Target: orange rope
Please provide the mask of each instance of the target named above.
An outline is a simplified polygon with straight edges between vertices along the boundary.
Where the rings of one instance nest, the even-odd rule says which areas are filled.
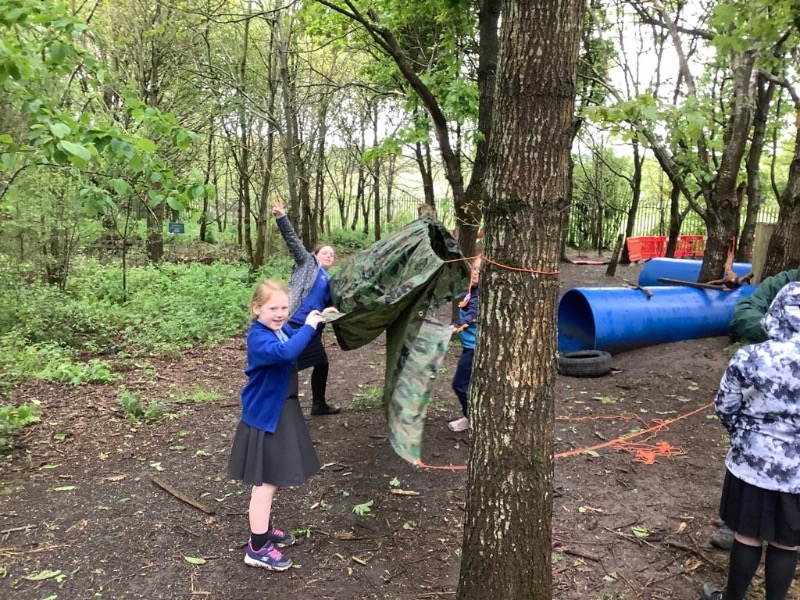
[[[513,271],[531,273],[531,274],[554,275],[558,275],[561,271],[545,271],[523,268],[513,267],[488,259],[483,253],[472,257],[465,257],[456,259],[444,260],[443,263],[447,263],[463,261],[471,261],[480,258],[483,260],[501,268]]]
[[[633,454],[633,461],[650,465],[654,464],[657,456],[671,457],[687,455],[683,449],[673,446],[665,441],[660,441],[654,444],[647,444],[649,440],[653,439],[657,433],[666,429],[672,424],[695,415],[712,407],[715,403],[711,402],[688,413],[666,421],[659,419],[655,420],[655,425],[649,428],[616,438],[606,442],[592,446],[555,454],[553,458],[563,458],[593,452],[608,447]],[[447,466],[427,465],[420,459],[413,463],[420,468],[457,471],[467,469],[467,465],[451,465]],[[607,417],[577,417],[573,420],[599,419],[628,418],[639,417],[630,413],[622,413],[622,415]],[[648,434],[653,434],[639,442],[628,442],[633,439]],[[557,420],[567,420],[569,417],[556,417]]]
[[[713,401],[695,410],[670,420],[664,421],[659,419],[653,427],[636,432],[593,446],[555,454],[553,458],[560,458],[582,454],[611,446],[623,449],[628,440],[651,433],[656,433],[666,429],[669,425],[704,411],[713,406]]]

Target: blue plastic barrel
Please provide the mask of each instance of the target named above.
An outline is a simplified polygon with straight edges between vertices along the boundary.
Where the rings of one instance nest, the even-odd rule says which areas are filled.
[[[665,278],[696,283],[701,270],[702,261],[670,258],[654,258],[647,262],[640,273],[638,281],[639,286],[662,286],[675,285],[656,281],[660,278]],[[751,263],[733,263],[733,271],[740,277],[749,274],[752,270]]]
[[[652,288],[652,299],[640,290],[624,287],[596,288],[577,288],[567,291],[560,300],[558,310],[558,344],[560,353],[595,349],[614,353],[658,344],[727,334],[735,305],[740,299],[753,293],[757,286],[748,285],[729,292],[696,289],[678,286]]]

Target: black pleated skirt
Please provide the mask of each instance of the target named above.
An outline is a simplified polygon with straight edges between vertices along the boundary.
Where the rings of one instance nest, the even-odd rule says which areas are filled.
[[[240,421],[235,434],[228,466],[228,475],[247,484],[257,486],[266,483],[280,487],[301,485],[320,470],[320,463],[314,447],[296,395],[291,395],[286,399],[278,425],[274,433],[268,433],[254,428]]]
[[[297,370],[300,371],[319,364],[327,364],[329,360],[322,341],[322,332],[320,331],[309,343],[305,349],[300,355],[297,360]]]
[[[800,546],[800,494],[792,494],[763,489],[743,481],[727,471],[724,482],[720,506],[720,517],[730,529],[744,536],[788,546]]]

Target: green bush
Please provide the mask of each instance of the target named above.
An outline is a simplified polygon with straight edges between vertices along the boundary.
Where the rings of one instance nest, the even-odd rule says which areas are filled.
[[[197,343],[215,344],[242,331],[250,319],[249,304],[256,282],[268,278],[288,282],[293,260],[284,255],[271,257],[264,267],[254,272],[246,264],[218,262],[210,265],[194,264],[170,264],[130,268],[127,273],[127,294],[122,291],[122,269],[91,259],[76,260],[66,293],[55,287],[27,281],[0,256],[0,388],[6,390],[31,377],[63,381],[72,385],[93,382],[106,382],[114,379],[108,364],[98,359],[97,355],[140,356],[155,353],[173,353]]]
[[[368,234],[364,234],[362,230],[354,231],[347,229],[341,229],[330,232],[329,241],[336,251],[345,254],[350,254],[369,247],[374,241],[374,237]]]
[[[149,422],[155,422],[163,418],[166,413],[166,407],[161,401],[155,400],[145,402],[141,394],[129,391],[125,386],[120,386],[118,393],[118,398],[125,414],[129,419],[135,422],[142,420]]]
[[[13,333],[0,337],[0,370],[3,374],[0,384],[0,392],[5,392],[26,379],[33,377],[46,380],[56,380],[75,386],[87,383],[106,383],[116,379],[109,367],[103,360],[93,359],[85,363],[75,362],[73,356],[74,352],[53,342],[36,343],[30,344],[23,338]]]
[[[25,427],[32,424],[38,423],[40,419],[38,415],[39,401],[33,401],[32,403],[26,404],[16,408],[5,405],[0,405],[0,453],[8,451],[12,446],[12,436]]]

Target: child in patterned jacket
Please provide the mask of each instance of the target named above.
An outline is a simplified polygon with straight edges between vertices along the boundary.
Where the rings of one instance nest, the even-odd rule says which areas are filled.
[[[733,356],[722,380],[716,400],[716,410],[720,420],[729,433],[731,446],[726,459],[726,473],[720,506],[720,517],[735,534],[731,551],[727,586],[723,591],[704,583],[702,593],[703,600],[742,600],[759,565],[765,542],[765,584],[767,600],[785,600],[795,572],[800,541],[800,283],[794,282],[785,286],[776,296],[761,323],[769,339],[763,343],[744,346]]]

